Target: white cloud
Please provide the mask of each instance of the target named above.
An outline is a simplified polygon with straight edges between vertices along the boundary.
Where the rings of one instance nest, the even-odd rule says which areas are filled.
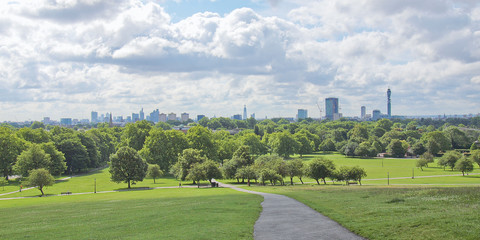
[[[1,120],[38,119],[46,115],[54,117],[72,113],[76,109],[87,118],[90,110],[111,111],[124,115],[143,106],[146,110],[158,108],[165,112],[184,112],[228,116],[240,112],[244,103],[259,116],[294,116],[297,108],[308,108],[314,118],[318,116],[316,102],[330,96],[339,96],[345,115],[358,115],[361,104],[370,109],[385,109],[385,91],[389,85],[393,92],[394,114],[480,113],[477,105],[480,70],[480,5],[474,1],[453,0],[399,1],[363,0],[359,1],[331,0],[305,2],[296,0],[272,1],[272,12],[241,8],[224,15],[203,11],[173,24],[170,15],[158,1],[125,0],[117,2],[68,0],[1,2],[0,8],[0,99],[6,107],[0,111]],[[38,109],[13,113],[15,106],[32,106],[43,105]],[[71,110],[63,112],[54,112],[61,106]],[[297,6],[284,15],[285,7]],[[461,99],[463,105],[454,104]]]

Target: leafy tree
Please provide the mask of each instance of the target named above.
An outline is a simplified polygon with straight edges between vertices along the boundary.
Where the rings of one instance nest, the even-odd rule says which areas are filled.
[[[111,167],[110,165],[111,180],[118,183],[123,182],[128,183],[128,188],[130,188],[130,181],[141,181],[145,178],[148,167],[148,165],[141,157],[135,149],[127,146],[128,147],[121,147],[116,153],[111,156]]]
[[[32,144],[18,156],[16,164],[14,166],[14,171],[23,176],[23,177],[27,177],[30,171],[34,169],[45,168],[49,167],[51,164],[51,160],[50,155],[45,153],[41,146],[37,144]]]
[[[17,136],[29,142],[36,143],[43,143],[48,142],[50,141],[50,137],[49,133],[42,128],[35,129],[27,128],[29,127],[26,127],[19,129],[16,133]]]
[[[294,159],[286,162],[286,170],[287,174],[290,178],[291,182],[291,185],[293,185],[293,177],[299,176],[300,180],[303,175],[303,171],[304,165],[302,160],[298,159]],[[302,183],[303,185],[303,180]]]
[[[321,142],[320,149],[325,152],[335,151],[336,149],[336,148],[335,144],[331,138],[327,138],[329,139],[325,139],[322,143]]]
[[[465,133],[456,127],[452,126],[448,127],[444,131],[451,141],[451,144],[454,149],[464,149],[468,148],[471,141],[470,140]]]
[[[99,164],[106,164],[109,160],[110,155],[114,153],[115,153],[115,146],[116,142],[117,142],[115,137],[104,129],[92,129],[88,131],[87,130],[86,134],[93,139],[95,143],[100,154]]]
[[[382,128],[383,129],[387,131],[387,132],[390,131],[392,126],[393,126],[393,122],[391,120],[383,118],[383,119],[378,120],[376,124],[376,127]]]
[[[155,126],[155,128],[157,128],[165,130],[170,130],[172,129],[171,125],[165,122],[158,122]]]
[[[369,137],[368,130],[366,126],[364,125],[357,124],[354,128],[349,131],[347,135],[349,139],[358,142],[356,143],[360,143],[368,139]]]
[[[45,124],[41,122],[35,121],[34,121],[30,127],[32,129],[45,129]]]
[[[446,135],[446,134],[440,131],[434,131],[428,133],[423,136],[424,139],[427,139],[427,141],[431,141],[434,140],[438,145],[440,149],[440,151],[446,151],[452,149],[452,146],[451,141]],[[432,152],[428,151],[433,154],[439,153],[437,152]],[[429,147],[427,143],[427,145],[427,150]]]
[[[359,144],[355,142],[348,142],[343,148],[341,152],[347,156],[355,156],[355,151]]]
[[[465,172],[469,172],[473,171],[474,165],[473,167],[474,162],[470,159],[463,157],[456,162],[455,167],[456,170],[461,171],[463,176],[465,176]]]
[[[387,145],[387,150],[392,156],[400,158],[405,156],[406,150],[404,148],[401,141],[397,139],[392,139],[392,140],[388,146]]]
[[[362,168],[358,166],[353,166],[355,167],[351,167],[349,171],[349,178],[355,181],[358,181],[361,186],[361,179],[367,176],[367,175],[366,171]]]
[[[206,173],[201,163],[195,163],[191,165],[191,166],[186,177],[187,180],[189,180],[193,181],[194,185],[196,183],[198,183],[202,180],[206,179]]]
[[[155,179],[160,178],[164,174],[163,172],[157,164],[150,164],[152,165],[148,165],[147,173],[147,177],[152,178],[153,178],[155,185]]]
[[[211,183],[212,183],[212,179],[217,179],[222,178],[222,174],[218,166],[218,163],[214,162],[213,160],[207,159],[206,161],[202,163],[202,166],[205,172],[205,176],[207,180]]]
[[[420,141],[419,141],[414,144],[413,143],[412,150],[415,155],[420,155],[424,154],[427,150],[423,143]]]
[[[262,169],[259,174],[259,178],[263,185],[265,185],[265,181],[271,181],[269,182],[273,185],[275,185],[277,181],[281,181],[281,177],[282,178],[275,170],[268,168],[264,168],[266,169]]]
[[[49,143],[44,143],[40,145],[41,147],[45,152],[47,154],[50,156],[50,165],[46,167],[52,175],[59,175],[65,172],[66,168],[67,170],[66,161],[63,153],[57,150],[54,143],[52,142],[47,142]]]
[[[274,153],[275,153],[286,158],[288,158],[296,152],[299,147],[299,142],[295,140],[291,134],[285,131],[283,132],[275,133],[272,135],[272,139],[270,141],[270,145]]]
[[[333,178],[338,181],[345,181],[348,186],[350,180],[358,181],[361,186],[361,179],[367,176],[367,175],[366,171],[358,166],[351,167],[345,166],[341,166],[338,170],[333,173]]]
[[[87,167],[91,168],[95,168],[100,166],[100,153],[94,140],[91,136],[85,133],[79,132],[77,135],[80,140],[82,145],[84,146],[87,151],[88,158]]]
[[[141,120],[143,121],[138,121],[134,123],[129,123],[126,125],[122,135],[122,146],[128,146],[133,148],[138,151],[142,149],[146,138],[147,138],[152,127],[151,123],[145,120]]]
[[[247,180],[249,183],[251,179],[256,179],[256,174],[254,166],[250,165],[251,166],[246,166],[239,168],[236,172],[235,176],[238,180],[240,178],[244,179],[248,179]]]
[[[462,157],[460,153],[454,150],[450,151],[447,151],[440,159],[438,163],[439,165],[444,166],[444,169],[447,166],[451,168],[453,172],[453,170],[457,161]]]
[[[22,140],[15,135],[12,130],[6,127],[0,127],[0,170],[7,181],[9,175],[13,174],[13,166],[17,159],[17,156],[25,149],[25,145]]]
[[[319,179],[323,180],[324,184],[326,184],[326,180],[324,180],[328,177],[331,177],[333,172],[335,171],[335,167],[334,163],[330,160],[321,158],[317,158],[313,160],[312,160],[308,166],[307,172],[307,176],[308,176],[316,180],[318,185],[319,183]]]
[[[475,151],[471,151],[471,156],[472,160],[478,164],[480,167],[480,150],[473,150]]]
[[[307,154],[312,153],[315,147],[314,142],[309,140],[306,134],[300,132],[296,134],[294,134],[294,139],[299,143],[298,146],[296,153],[300,154],[300,158],[304,157],[303,156],[303,154]]]
[[[43,168],[39,168],[41,169],[35,169],[30,171],[27,183],[28,186],[35,186],[41,191],[42,197],[44,194],[43,188],[46,186],[51,186],[55,183],[53,176],[45,169]]]
[[[153,128],[150,132],[148,137],[146,138],[145,143],[142,149],[139,153],[145,158],[147,162],[151,164],[155,164],[159,165],[162,170],[168,171],[171,165],[176,163],[178,159],[178,155],[183,152],[184,149],[188,148],[188,142],[184,134],[180,132],[175,130],[171,130],[165,131],[160,128]]]
[[[201,150],[203,155],[210,159],[215,160],[217,160],[217,148],[213,140],[213,135],[211,131],[204,127],[200,126],[197,126],[190,128],[187,133],[187,138],[189,142],[189,144],[191,148]]]
[[[423,171],[423,167],[428,167],[428,163],[433,163],[434,161],[434,157],[431,153],[425,152],[427,153],[422,154],[418,160],[417,161],[416,166],[421,168],[422,172]]]
[[[74,172],[78,172],[88,167],[88,154],[87,149],[83,146],[81,142],[77,137],[71,136],[71,138],[67,138],[61,141],[60,143],[56,144],[57,149],[63,153],[66,159],[67,171]]]
[[[355,148],[354,154],[358,156],[365,157],[369,157],[371,154],[371,147],[369,143],[367,142],[361,142],[357,148]]]
[[[188,178],[187,177],[192,166],[197,163],[202,163],[206,161],[207,159],[206,157],[202,156],[200,150],[196,149],[192,149],[190,148],[183,150],[183,151],[178,160],[172,167],[170,171],[176,178],[181,180],[183,181]],[[195,181],[192,183],[195,184]]]
[[[259,155],[266,154],[267,152],[267,147],[261,141],[259,136],[253,133],[247,133],[240,138],[242,145],[248,146],[250,151],[250,154],[253,155]]]

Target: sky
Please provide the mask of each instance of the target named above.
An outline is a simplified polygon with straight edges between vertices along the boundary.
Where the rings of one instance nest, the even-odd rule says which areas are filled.
[[[256,118],[295,117],[298,109],[307,109],[310,117],[325,116],[324,98],[339,97],[340,111],[345,116],[359,116],[361,106],[365,106],[369,114],[375,109],[387,112],[386,92],[389,87],[392,91],[392,115],[480,114],[480,5],[477,0],[321,0],[315,1],[293,0],[122,0],[113,1],[93,0],[47,0],[17,1],[0,1],[0,121],[42,120],[44,116],[56,119],[66,117],[82,119],[89,118],[91,111],[126,116],[143,108],[147,115],[156,108],[162,113],[189,113],[192,118],[199,114],[228,117],[243,113],[243,106],[247,105],[248,115],[255,113]]]

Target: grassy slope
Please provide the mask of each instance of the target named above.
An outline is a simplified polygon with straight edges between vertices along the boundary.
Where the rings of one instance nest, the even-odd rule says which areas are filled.
[[[96,191],[109,191],[127,188],[127,183],[117,183],[111,182],[108,168],[105,169],[99,170],[91,173],[63,181],[59,181],[55,184],[46,188],[45,191],[46,194],[59,194],[63,192],[81,193],[82,192],[93,192],[94,190],[95,178],[96,180]],[[178,181],[173,178],[162,178],[156,180],[154,185],[153,179],[145,179],[141,182],[138,182],[131,187],[155,187],[178,186]],[[12,197],[35,196],[40,195],[40,191],[33,189],[32,190],[24,191],[3,196],[8,198]],[[13,191],[18,190],[17,186]]]
[[[237,192],[229,189],[183,189],[163,189],[143,191],[95,194],[8,200],[0,201],[0,224],[3,228],[0,232],[0,239],[23,239],[27,238],[44,239],[182,239],[246,239],[253,239],[253,226],[260,213],[262,197],[256,195]]]
[[[480,234],[480,201],[480,188],[476,187],[434,188],[410,187],[373,187],[321,186],[309,185],[311,186],[277,187],[256,187],[248,189],[259,191],[283,194],[294,198],[333,219],[354,232],[369,239],[477,239]]]
[[[431,167],[425,168],[421,172],[420,168],[415,167],[417,159],[388,159],[390,158],[380,159],[375,158],[371,159],[355,158],[346,157],[340,154],[327,154],[318,153],[306,155],[302,158],[306,163],[317,157],[321,157],[333,160],[338,169],[339,166],[360,166],[367,171],[367,176],[365,180],[370,179],[387,178],[387,173],[389,173],[390,178],[401,177],[412,177],[412,169],[414,172],[414,176],[450,175],[462,173],[458,171],[452,171],[449,169],[445,170],[434,163],[428,165]],[[424,182],[419,178],[412,181],[405,180],[392,182],[395,183],[403,183],[401,182],[412,184],[417,183],[437,183],[442,184],[451,182],[458,184],[467,183],[465,184],[476,183],[480,183],[477,179],[473,178],[451,177],[444,178],[439,178],[427,180]],[[387,184],[386,180],[376,180],[380,182],[368,181],[368,184]],[[473,173],[480,173],[480,170],[476,164]],[[305,178],[306,181],[313,181],[315,180]],[[294,156],[296,159],[298,156]]]

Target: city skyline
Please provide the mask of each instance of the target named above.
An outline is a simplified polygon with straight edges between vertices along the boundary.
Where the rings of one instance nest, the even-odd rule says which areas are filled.
[[[88,118],[92,110],[103,113],[110,112],[120,116],[128,116],[139,108],[144,108],[146,112],[158,109],[167,114],[171,112],[227,117],[242,113],[241,107],[246,104],[250,113],[256,113],[257,118],[295,117],[297,109],[307,109],[311,118],[320,118],[326,114],[318,111],[317,105],[325,106],[324,99],[332,96],[339,99],[343,116],[359,116],[361,106],[366,106],[369,113],[377,109],[387,114],[386,89],[392,89],[392,116],[480,114],[480,3],[466,0],[382,1],[369,0],[352,2],[337,0],[311,1],[285,0],[187,0],[173,1],[127,0],[111,2],[98,0],[80,1],[45,1],[8,1],[0,3],[1,22],[0,27],[0,122],[38,120],[48,117],[58,119],[68,117],[80,119]]]

